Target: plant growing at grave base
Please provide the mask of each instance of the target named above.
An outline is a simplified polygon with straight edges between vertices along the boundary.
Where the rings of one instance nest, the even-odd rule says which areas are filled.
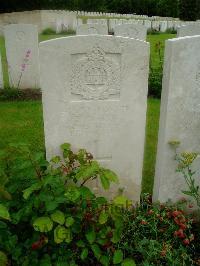
[[[56,35],[56,31],[50,28],[47,28],[43,30],[42,33],[44,35]]]
[[[117,183],[118,179],[116,175],[111,170],[101,167],[97,161],[94,161],[92,155],[84,150],[80,150],[76,153],[72,152],[69,144],[66,143],[61,146],[62,152],[62,157],[57,156],[53,158],[49,164],[44,158],[43,153],[32,154],[26,145],[21,144],[17,145],[11,145],[5,150],[0,152],[0,185],[0,256],[1,266],[7,265],[7,261],[13,265],[70,265],[110,265],[114,264],[127,266],[135,265],[133,260],[129,259],[125,259],[121,250],[116,248],[116,245],[120,239],[120,235],[123,229],[122,217],[123,211],[122,205],[127,201],[125,197],[121,196],[117,196],[111,204],[103,197],[96,196],[86,185],[88,181],[92,180],[99,179],[103,188],[107,190],[112,182]]]
[[[197,158],[199,156],[198,153],[194,152],[183,152],[179,154],[177,151],[177,149],[180,144],[180,142],[178,141],[170,141],[169,144],[173,146],[175,151],[175,160],[177,161],[178,165],[177,169],[176,171],[182,174],[186,183],[188,190],[184,191],[182,191],[182,193],[188,196],[192,197],[198,207],[200,208],[200,193],[199,186],[197,183],[195,177],[196,173],[197,172],[192,169],[193,163]]]
[[[147,194],[142,197],[140,205],[135,206],[132,210],[125,210],[123,217],[123,222],[124,224],[120,240],[116,245],[116,248],[122,250],[125,257],[131,256],[135,261],[137,266],[150,265],[172,265],[176,266],[185,265],[195,265],[195,260],[198,261],[200,254],[198,258],[196,236],[194,233],[193,219],[184,211],[187,202],[183,200],[176,204],[168,203],[164,204],[156,203],[152,203],[151,197]]]

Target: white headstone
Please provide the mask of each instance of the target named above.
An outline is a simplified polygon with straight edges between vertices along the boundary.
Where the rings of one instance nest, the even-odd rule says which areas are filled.
[[[200,55],[199,51],[200,47],[200,36],[196,36],[194,37],[189,37],[173,39],[166,42],[165,60],[162,97],[161,102],[161,110],[159,136],[157,154],[156,171],[154,183],[154,199],[164,202],[170,199],[174,201],[178,199],[183,195],[181,191],[186,189],[184,178],[180,173],[176,173],[177,163],[175,160],[175,152],[173,147],[168,142],[176,140],[180,141],[179,153],[186,151],[196,152],[200,152],[200,67]],[[198,176],[198,181],[200,184],[200,180]]]
[[[59,147],[62,143],[67,142],[71,143],[73,149],[84,148],[93,154],[95,159],[99,160],[100,163],[116,172],[120,177],[120,187],[124,187],[127,195],[134,199],[139,200],[141,185],[145,131],[148,79],[149,44],[145,42],[134,39],[110,36],[93,36],[79,36],[56,39],[40,43],[41,85],[43,96],[43,103],[45,134],[46,152],[48,160],[54,155],[61,153]],[[115,188],[113,191],[108,191],[111,196],[116,192]],[[97,187],[96,183],[92,186]]]
[[[107,19],[88,19],[87,22],[87,24],[97,24],[106,25],[107,27],[108,22],[107,24]]]
[[[152,21],[152,29],[156,31],[160,31],[160,21]]]
[[[96,34],[103,35],[108,35],[108,29],[107,25],[97,24],[83,24],[77,27],[77,29],[76,34],[79,35],[92,35]]]
[[[115,37],[116,36],[128,37],[137,39],[142,40],[146,40],[147,30],[148,29],[144,26],[136,24],[124,24],[120,25],[117,25],[114,30]]]
[[[4,87],[3,73],[2,66],[1,53],[0,56],[0,89],[3,89]]]
[[[167,32],[165,31],[169,28],[168,27],[167,21],[160,21],[160,31],[163,32]]]
[[[23,89],[30,88],[39,88],[39,64],[38,41],[38,35],[37,26],[29,24],[11,24],[4,27],[5,35],[5,40],[6,52],[8,64],[9,80],[10,86],[17,88]]]
[[[148,30],[151,29],[151,21],[149,20],[144,20],[144,25]]]
[[[56,33],[58,34],[62,32],[62,22],[63,24],[62,19],[57,19],[56,22]]]
[[[200,35],[200,23],[196,23],[194,24],[188,25],[179,27],[177,32],[177,36],[180,37],[189,36]]]

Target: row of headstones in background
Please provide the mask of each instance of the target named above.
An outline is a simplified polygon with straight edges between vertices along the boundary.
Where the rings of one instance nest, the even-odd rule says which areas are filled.
[[[117,25],[114,30],[114,35],[117,36],[128,37],[137,39],[142,40],[146,40],[147,32],[147,28],[141,25],[133,24],[123,24],[121,25]],[[77,27],[77,35],[89,35],[93,34],[108,35],[108,29],[107,25],[101,24],[84,24]]]
[[[76,11],[78,15],[83,16],[91,17],[98,16],[116,17],[123,17],[139,19],[143,18],[151,20],[179,20],[179,18],[166,17],[162,17],[156,16],[149,17],[146,15],[129,14],[125,14],[111,13],[95,12],[80,11]]]
[[[168,29],[176,30],[180,27],[184,25],[193,25],[198,24],[198,22],[194,22],[172,21],[154,21],[148,20],[124,19],[88,19],[87,22],[89,24],[99,24],[108,25],[109,32],[114,32],[114,29],[116,25],[123,24],[135,24],[144,25],[148,30],[152,29],[153,30],[164,32]],[[77,21],[77,26],[78,26],[84,23],[83,22],[82,19],[78,18]]]
[[[39,72],[39,61],[38,38],[38,31],[37,26],[28,24],[11,24],[13,25],[8,25],[4,27],[5,35],[5,41],[7,60],[8,67],[9,83],[11,87],[23,89],[30,88],[39,88],[40,86],[39,81],[40,77]]]

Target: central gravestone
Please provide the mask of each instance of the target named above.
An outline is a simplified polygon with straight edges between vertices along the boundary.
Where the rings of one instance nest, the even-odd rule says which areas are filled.
[[[135,200],[139,200],[141,185],[143,158],[147,98],[148,78],[149,45],[145,42],[127,38],[108,36],[99,36],[80,36],[63,38],[40,43],[41,85],[43,93],[43,102],[45,133],[46,150],[48,159],[55,155],[60,153],[59,147],[62,143],[67,142],[71,143],[74,150],[84,148],[93,154],[95,159],[99,161],[102,165],[115,171],[120,177],[120,187],[124,188],[128,196]],[[114,196],[117,188],[113,188],[113,190],[109,192],[109,196]],[[92,187],[101,190],[99,185],[93,182]]]

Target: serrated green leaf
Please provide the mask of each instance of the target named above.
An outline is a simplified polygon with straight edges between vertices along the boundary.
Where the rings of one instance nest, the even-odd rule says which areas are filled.
[[[56,164],[57,164],[61,161],[61,157],[59,156],[54,156],[50,161]]]
[[[0,204],[0,218],[7,220],[10,220],[10,217],[9,212],[7,208],[8,207],[6,207],[2,204]]]
[[[71,217],[67,217],[66,220],[65,225],[68,227],[72,226],[74,223],[74,218],[70,216]]]
[[[109,266],[110,265],[109,262],[109,257],[104,255],[102,257],[101,255],[100,262],[103,266]]]
[[[63,242],[64,241],[68,243],[72,242],[71,241],[71,231],[63,226],[59,225],[55,228],[54,233],[54,239],[55,243],[57,243],[58,244]]]
[[[81,259],[81,260],[85,260],[88,256],[88,249],[86,248],[84,248],[81,253],[81,257],[80,255]]]
[[[91,177],[95,176],[98,171],[100,170],[100,166],[99,166],[98,162],[94,161],[93,160],[90,164],[81,166],[77,174],[76,173],[76,178],[77,180],[82,179],[84,180],[90,177]]]
[[[132,259],[126,258],[128,259],[123,260],[122,264],[120,265],[123,266],[136,266],[136,264],[134,260]]]
[[[42,185],[42,183],[38,183],[40,182],[36,183],[27,188],[28,189],[23,190],[23,195],[24,199],[28,199],[31,194],[35,191],[37,191],[41,189]]]
[[[104,211],[102,211],[99,216],[99,223],[101,224],[105,224],[107,222],[108,218],[108,214]]]
[[[121,230],[117,229],[116,228],[113,232],[113,236],[111,240],[112,242],[116,244],[117,243],[120,241],[121,235]]]
[[[84,248],[85,246],[85,244],[83,240],[80,240],[76,242],[76,244],[79,248],[80,247]]]
[[[99,260],[101,255],[101,250],[97,244],[93,244],[92,246],[91,244],[91,248],[93,252],[95,257]]]
[[[84,199],[91,199],[95,197],[94,195],[88,187],[82,186],[79,188],[80,194],[81,192],[81,197]]]
[[[110,187],[110,182],[108,178],[103,174],[105,173],[101,173],[100,176],[101,183],[103,188],[106,190],[108,190]]]
[[[48,232],[52,230],[53,226],[53,221],[48,217],[40,217],[34,220],[36,221],[33,222],[33,226],[35,231],[44,232]]]
[[[112,182],[117,183],[119,182],[118,177],[114,172],[109,169],[103,169],[103,172],[106,178]]]
[[[85,234],[86,238],[90,244],[94,243],[94,242],[96,238],[96,234],[94,230],[94,228],[93,228],[90,230]]]
[[[119,206],[123,207],[127,207],[131,205],[132,204],[131,200],[130,200],[126,197],[122,195],[115,197],[113,201],[113,203]]]
[[[193,193],[189,191],[182,191],[182,193],[186,195],[191,196],[193,195]]]
[[[70,150],[71,148],[71,144],[67,143],[65,143],[60,146],[62,150]]]
[[[75,202],[79,199],[81,194],[80,193],[80,192],[77,187],[73,186],[69,187],[68,187],[65,193],[65,197],[70,201]]]
[[[122,262],[123,260],[123,254],[122,250],[117,250],[114,252],[113,259],[113,264],[118,264]]]
[[[8,260],[6,254],[4,252],[0,251],[0,265],[3,266],[7,266],[8,264]]]
[[[57,210],[52,214],[51,215],[51,219],[55,222],[61,225],[63,225],[65,221],[65,217],[64,213],[59,210]]]

